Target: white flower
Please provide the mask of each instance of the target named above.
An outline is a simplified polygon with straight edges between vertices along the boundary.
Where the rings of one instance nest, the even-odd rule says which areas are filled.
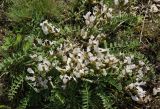
[[[132,58],[130,57],[125,57],[124,62],[124,63],[131,64],[131,62]]]
[[[102,69],[103,72],[102,75],[105,76],[107,75],[107,73],[105,69]]]
[[[63,84],[67,84],[68,81],[71,80],[72,77],[65,74],[66,75],[60,75],[60,79],[62,79],[63,83]]]
[[[60,29],[53,26],[52,29],[52,33],[59,33],[60,31]]]
[[[86,31],[83,29],[81,29],[81,35],[83,39],[86,39],[87,37],[87,33],[88,35],[87,31]]]
[[[90,52],[88,52],[88,56],[91,57],[95,56]]]
[[[134,85],[136,84],[132,83],[127,86],[129,89],[132,89],[136,86]]]
[[[136,65],[134,64],[130,64],[132,65],[127,65],[126,68],[126,72],[131,73],[129,72],[133,72],[131,71],[136,68]]]
[[[93,56],[90,56],[92,57],[89,57],[89,59],[91,62],[96,61],[97,57]]]
[[[147,66],[146,69],[147,71],[150,70],[150,67]]]
[[[82,70],[79,70],[79,72],[82,76],[84,73],[84,69],[80,69]]]
[[[36,41],[37,39],[38,44],[42,45],[42,39],[37,38]]]
[[[67,56],[66,55],[62,57],[64,62],[67,62]]]
[[[105,63],[109,63],[109,59],[107,58],[103,61],[105,61]]]
[[[77,59],[79,63],[81,63],[82,65],[83,60],[84,59],[80,58],[78,59]]]
[[[102,5],[101,14],[102,14],[106,12],[107,10],[106,4],[105,6],[104,4]]]
[[[108,8],[108,12],[109,10],[110,14],[113,10],[113,8]]]
[[[81,76],[81,74],[76,71],[73,71],[73,73],[76,78],[80,78]]]
[[[107,15],[108,18],[112,18],[113,17],[111,13],[108,12]]]
[[[95,62],[96,68],[97,69],[99,70],[101,65],[103,64],[100,62]]]
[[[28,68],[27,71],[29,73],[34,74],[34,71],[30,68]]]
[[[127,74],[128,73],[132,73],[132,70],[130,69],[126,69]]]
[[[48,20],[46,20],[41,23],[40,24],[41,27],[44,34],[47,35],[49,34],[49,31],[47,26],[48,24]]]
[[[44,42],[47,43],[50,41],[47,39],[45,39]]]
[[[69,57],[73,59],[74,57],[75,56],[71,53],[69,53]]]
[[[135,101],[139,101],[140,99],[135,95],[136,96],[131,96],[131,98]]]
[[[138,97],[137,96],[132,96],[132,99],[136,101],[139,100],[136,98],[140,97],[139,98],[143,99],[142,98],[146,96],[146,91],[142,89],[141,85],[142,86],[146,84],[146,82],[141,81],[143,82],[138,82],[129,84],[127,87],[127,88],[131,89],[136,88],[137,93]]]
[[[94,6],[93,9],[93,15],[96,15],[99,10],[100,9],[96,6]]]
[[[56,42],[53,41],[49,41],[49,45],[52,45]]]
[[[104,61],[105,59],[105,54],[100,51],[101,52],[98,52],[96,56],[99,61],[101,61],[106,62]]]
[[[30,57],[33,59],[37,57],[37,54],[31,55],[30,53]]]
[[[137,86],[141,86],[146,85],[146,82],[140,81],[142,82],[136,82],[135,85]]]
[[[48,72],[49,70],[49,66],[45,64],[43,66],[45,71]]]
[[[137,92],[140,98],[141,98],[145,97],[146,91],[145,91],[139,86],[135,87],[137,88]]]
[[[87,20],[90,18],[91,12],[89,11],[86,15],[82,16]]]
[[[43,89],[47,89],[49,87],[47,86],[48,80],[46,79],[43,81],[41,77],[38,78],[39,84],[43,87],[45,88]]]
[[[67,60],[67,64],[68,66],[71,62],[72,61],[71,58],[68,58]]]
[[[98,53],[99,52],[99,48],[98,45],[94,45],[94,51]]]
[[[80,48],[74,48],[73,50],[73,54],[75,54],[75,55],[79,53],[80,52],[81,52]]]
[[[56,65],[60,62],[56,60],[52,62],[52,67],[58,66]]]
[[[151,4],[150,10],[151,12],[156,13],[159,11],[159,10],[155,4],[153,4],[152,6]]]
[[[26,76],[26,80],[28,80],[35,81],[35,77],[30,77]]]
[[[63,83],[66,84],[67,84],[68,80],[69,82],[68,78],[64,77],[63,79]]]
[[[140,60],[139,63],[139,65],[144,66],[146,64],[144,62]]]
[[[66,65],[68,66],[65,66],[66,71],[69,71],[71,69],[70,65]]]
[[[115,57],[111,55],[109,58],[109,60],[113,61],[117,59]]]
[[[46,46],[45,41],[44,43],[43,41],[42,46]]]
[[[115,5],[119,5],[119,0],[114,0]]]
[[[38,61],[43,61],[43,59],[41,55],[38,56]]]
[[[41,62],[39,65],[38,63],[38,69],[39,71],[43,71],[43,66]]]
[[[126,5],[129,1],[128,0],[124,0],[124,5]]]
[[[76,55],[80,57],[78,58],[83,58],[83,53],[81,52]]]
[[[85,19],[85,21],[86,25],[90,25],[91,24],[95,21],[96,17],[92,15],[91,14],[90,10],[88,13],[87,11],[87,14],[83,16]]]
[[[49,53],[51,55],[53,55],[54,51],[53,53],[53,50],[50,50]]]
[[[160,93],[160,87],[158,88],[153,88],[153,95],[157,95],[157,93]]]
[[[144,75],[143,72],[142,68],[138,70],[137,80],[141,79]]]
[[[59,29],[54,26],[53,27],[51,23],[48,23],[48,20],[46,20],[41,23],[40,24],[41,27],[44,34],[47,35],[50,33],[59,33],[60,31],[60,29]]]
[[[45,59],[43,60],[43,64],[44,64],[48,66],[51,66],[51,62],[50,64],[49,60]]]
[[[48,80],[51,81],[52,79],[51,75],[50,77],[49,75]]]

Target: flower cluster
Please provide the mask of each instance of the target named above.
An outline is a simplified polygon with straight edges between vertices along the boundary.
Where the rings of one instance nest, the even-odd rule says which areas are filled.
[[[156,4],[152,4],[150,7],[150,12],[155,13],[159,12],[158,6]]]
[[[97,35],[92,35],[88,33],[90,27],[91,27],[102,21],[105,21],[106,18],[112,18],[112,13],[113,9],[112,8],[108,8],[103,2],[100,2],[99,5],[94,6],[92,11],[87,12],[86,15],[83,15],[85,22],[88,27],[86,29],[86,27],[81,29],[81,36],[84,40],[84,42],[81,42],[71,41],[67,39],[55,50],[49,50],[47,53],[49,52],[50,56],[54,56],[54,52],[56,57],[61,57],[58,61],[58,63],[53,62],[45,57],[44,59],[41,55],[30,55],[31,58],[37,62],[36,68],[35,68],[37,72],[44,72],[46,73],[50,71],[53,67],[57,69],[61,74],[60,73],[60,78],[65,86],[71,79],[77,81],[78,78],[83,79],[89,76],[106,76],[108,70],[112,69],[112,71],[119,72],[119,77],[123,78],[127,75],[131,76],[135,76],[136,74],[136,83],[132,83],[128,86],[130,90],[135,89],[136,89],[137,93],[137,95],[133,96],[131,96],[133,100],[137,101],[141,100],[142,101],[146,96],[146,91],[144,91],[141,87],[142,83],[146,83],[144,82],[140,82],[144,76],[150,69],[146,66],[144,62],[142,61],[135,62],[134,56],[126,56],[123,58],[121,57],[119,58],[112,54],[111,54],[109,49],[101,47],[101,40],[105,39],[106,34],[100,33]],[[46,20],[40,24],[45,35],[49,34],[50,33],[56,33],[60,32],[60,29],[55,28],[53,25]],[[46,88],[46,81],[42,81],[42,77],[41,79],[35,78],[34,71],[30,68],[27,69],[27,71],[34,76],[25,77],[29,80],[32,81],[37,81],[36,84],[40,84]],[[47,46],[49,45],[51,47],[57,42],[46,39],[44,40],[38,38],[36,39],[39,45],[43,46]],[[128,0],[125,0],[124,4],[128,4]],[[115,0],[115,4],[120,2]],[[122,69],[119,68],[121,65]]]
[[[91,26],[91,28],[94,24],[95,23],[99,22],[100,21],[94,22],[97,20],[101,20],[99,21],[106,19],[107,18],[112,18],[112,13],[113,9],[112,8],[108,8],[106,4],[105,5],[102,1],[97,5],[95,5],[92,9],[93,14],[92,12],[91,14],[91,11],[87,12],[85,16],[84,14],[83,16],[85,20],[85,22],[87,26]]]
[[[31,87],[37,92],[40,92],[40,90],[47,89],[48,87],[48,82],[51,81],[52,78],[50,77],[44,79],[40,76],[35,77],[37,76],[26,76],[26,79]]]
[[[44,89],[48,88],[47,84],[49,80],[50,82],[51,78],[52,77],[48,77],[48,79],[44,79],[43,76],[46,78],[47,78],[46,75],[47,77],[47,72],[48,72],[52,69],[55,64],[54,61],[52,64],[47,58],[43,58],[42,55],[41,55],[33,54],[35,55],[30,55],[30,57],[33,61],[37,63],[38,64],[34,67],[34,71],[33,68],[27,68],[27,72],[29,73],[26,77],[26,79],[33,88],[38,92],[40,88]]]
[[[86,25],[93,25],[93,21],[94,22],[96,18],[93,14],[92,16],[90,11],[88,12],[87,13],[87,14],[83,16],[85,20]]]
[[[146,82],[145,82],[141,81],[143,82],[138,82],[132,83],[127,86],[127,88],[131,90],[135,90],[136,92],[136,94],[135,95],[131,95],[131,98],[135,101],[139,102],[143,102],[148,103],[146,102],[151,101],[151,96],[147,94],[147,91],[142,88],[142,87],[146,85]]]
[[[108,6],[101,1],[100,4],[93,7],[93,15],[99,16],[101,21],[101,19],[106,18],[112,18],[112,16],[113,8],[106,7]],[[102,18],[102,17],[103,17],[104,18]]]
[[[46,20],[41,23],[40,24],[40,25],[42,29],[44,34],[47,35],[50,33],[59,33],[61,31],[59,30],[61,29],[57,28],[50,23],[48,23],[48,20]]]
[[[57,50],[62,58],[63,61],[61,65],[57,66],[57,68],[61,73],[61,78],[66,80],[65,76],[66,78],[67,76],[67,80],[70,80],[71,78],[75,79],[76,78],[81,78],[84,76],[93,74],[96,75],[102,75],[106,76],[107,74],[106,70],[110,68],[116,68],[117,64],[119,60],[113,55],[110,54],[108,49],[100,48],[99,45],[100,44],[99,40],[101,37],[101,35],[99,35],[96,37],[95,38],[92,34],[89,39],[87,43],[83,45],[70,43],[65,43],[58,48]],[[63,82],[66,83],[68,82]]]
[[[142,60],[137,61],[139,62],[134,62],[134,56],[133,55],[131,56],[127,56],[125,57],[123,62],[124,66],[124,70],[122,70],[122,72],[121,76],[123,76],[123,78],[126,74],[132,76],[134,71],[135,72],[137,72],[133,74],[136,74],[136,81],[140,81],[144,76],[146,73],[147,75],[147,72],[151,69],[146,65],[145,64]]]
[[[134,90],[137,92],[133,94],[135,95],[132,94],[131,97],[134,101],[140,102],[144,102],[145,103],[151,100],[151,99],[150,95],[147,94],[147,90],[144,90],[142,87],[146,86],[146,82],[144,81],[142,81],[144,77],[144,75],[146,75],[150,69],[150,67],[149,67],[141,60],[140,59],[136,65],[133,61],[134,60],[134,56],[129,56],[131,57],[127,56],[129,57],[125,57],[124,62],[125,65],[126,63],[125,68],[126,69],[122,71],[122,74],[125,75],[126,75],[126,74],[131,76],[134,75],[136,76],[136,82],[134,83],[129,84],[126,88],[128,91],[128,89],[130,90]]]

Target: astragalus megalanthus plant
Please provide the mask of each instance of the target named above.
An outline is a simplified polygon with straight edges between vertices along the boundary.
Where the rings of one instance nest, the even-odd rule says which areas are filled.
[[[148,83],[154,78],[155,72],[154,67],[147,59],[144,55],[139,52],[137,48],[140,44],[140,40],[133,37],[135,26],[141,23],[141,16],[140,16],[122,9],[128,6],[135,2],[126,0],[95,0],[65,1],[61,0],[59,5],[65,6],[63,5],[71,4],[72,8],[57,10],[55,14],[50,11],[49,14],[47,10],[27,11],[25,15],[11,17],[12,19],[19,18],[18,23],[22,23],[27,14],[33,19],[28,21],[30,25],[33,25],[33,28],[25,26],[18,32],[8,34],[4,40],[1,50],[3,53],[2,63],[0,65],[0,70],[1,78],[9,78],[8,83],[6,86],[8,90],[6,94],[11,108],[24,109],[36,108],[53,109],[98,109],[121,108],[127,108],[122,105],[127,99],[125,106],[127,106],[131,103],[144,104],[152,101],[153,96],[155,96],[160,92],[159,87],[155,87],[148,89]],[[52,6],[47,2],[43,1],[44,6]],[[30,12],[35,12],[35,18],[32,18]],[[33,2],[27,2],[33,5],[36,0]],[[13,6],[10,11],[12,12],[15,6]],[[30,31],[28,34],[26,30]]]

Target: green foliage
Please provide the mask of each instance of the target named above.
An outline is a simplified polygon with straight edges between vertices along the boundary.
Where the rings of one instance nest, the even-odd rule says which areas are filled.
[[[117,82],[117,81],[112,78],[111,78],[107,80],[109,84],[115,87],[118,91],[122,91],[122,84]]]
[[[0,105],[0,109],[10,109],[12,108],[4,105]]]
[[[11,87],[8,93],[8,96],[9,100],[13,100],[15,95],[16,95],[18,90],[21,86],[24,80],[24,79],[23,75],[20,75],[15,78],[17,79],[14,79],[11,85]]]
[[[26,37],[22,35],[18,34],[16,35],[12,34],[5,37],[7,38],[4,39],[4,43],[1,47],[0,49],[3,55],[7,56],[11,54],[9,53],[15,52],[13,53],[19,52],[23,51],[22,50],[26,52],[30,47],[32,42],[33,42],[33,38],[31,37]]]
[[[26,109],[28,104],[30,100],[29,101],[30,97],[29,94],[21,100],[19,106],[18,105],[17,109]]]
[[[6,37],[4,40],[3,46],[2,44],[0,51],[1,50],[2,53],[2,50],[6,50],[5,51],[9,49],[12,45],[13,47],[13,42],[12,44],[13,40],[13,39],[10,35],[10,37]]]
[[[8,15],[12,20],[17,21],[21,21],[27,19],[31,19],[33,18],[39,20],[42,18],[46,16],[58,17],[59,16],[58,20],[61,16],[62,17],[63,14],[62,14],[64,7],[66,8],[70,6],[65,7],[67,6],[65,5],[69,5],[63,0],[11,0],[12,5],[9,7],[9,11]]]
[[[17,66],[15,67],[20,68],[15,71],[20,71],[21,73],[21,70],[25,67],[23,65],[26,63],[22,64],[19,63],[22,63],[25,59],[26,61],[26,56],[21,53],[16,53],[18,54],[12,54],[12,56],[6,56],[4,60],[3,58],[3,60],[0,64],[0,70],[2,70],[1,74],[2,73],[8,73],[8,71],[11,72],[13,72],[13,75],[17,73],[16,72],[15,73],[13,69],[15,69],[14,66]]]
[[[89,109],[90,105],[90,100],[91,92],[89,91],[89,87],[86,83],[84,86],[84,89],[82,91],[82,109]]]
[[[115,103],[111,102],[111,98],[110,98],[107,96],[103,94],[101,94],[99,93],[98,95],[101,99],[104,109],[113,109],[112,106],[112,105]]]
[[[131,40],[129,41],[123,40],[119,41],[114,41],[113,43],[109,43],[105,42],[104,43],[111,51],[111,52],[115,53],[120,51],[119,50],[123,53],[132,53],[137,51],[139,46],[140,46],[140,44],[138,40]]]
[[[51,92],[51,94],[50,101],[55,103],[55,104],[63,106],[65,102],[65,99],[63,95],[61,94],[63,93],[59,93],[61,92],[55,89],[54,88]]]

